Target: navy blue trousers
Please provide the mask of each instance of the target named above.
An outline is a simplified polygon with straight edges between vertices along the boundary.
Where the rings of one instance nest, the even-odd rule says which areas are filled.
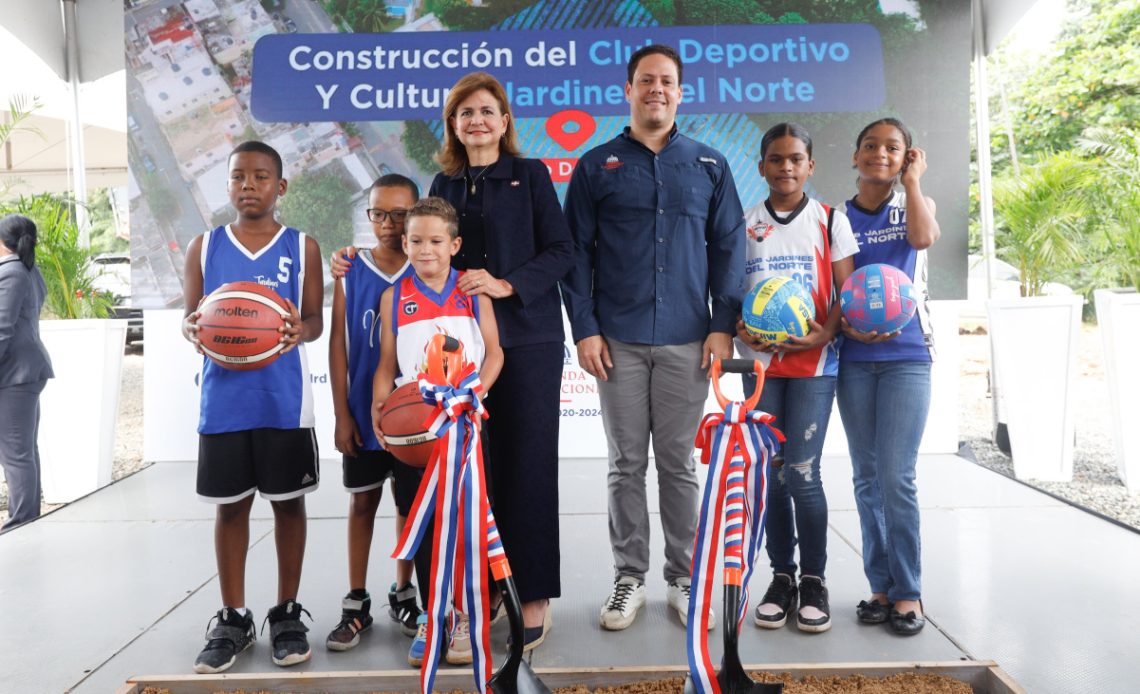
[[[504,348],[504,367],[487,400],[490,480],[493,512],[521,600],[527,602],[561,596],[558,501],[558,442],[560,394],[564,347],[561,341]]]

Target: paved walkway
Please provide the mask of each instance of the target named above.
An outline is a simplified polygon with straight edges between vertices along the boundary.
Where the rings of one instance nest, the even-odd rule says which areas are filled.
[[[924,456],[919,463],[920,500],[923,508],[924,598],[931,624],[918,637],[903,639],[883,628],[860,626],[853,607],[867,592],[861,569],[859,530],[846,458],[824,458],[823,475],[831,509],[828,574],[835,628],[811,637],[792,628],[767,633],[746,624],[739,643],[745,663],[808,663],[994,660],[1031,693],[1108,694],[1140,691],[1139,602],[1133,597],[1140,570],[1140,536],[953,456]],[[212,508],[194,498],[193,463],[159,463],[0,538],[0,692],[113,692],[131,675],[188,673],[219,599],[212,547]],[[683,628],[665,604],[659,526],[656,521],[648,606],[629,631],[609,633],[597,626],[597,610],[611,583],[604,490],[605,462],[598,459],[561,461],[562,598],[554,603],[554,629],[531,663],[537,667],[684,665]],[[382,617],[355,651],[331,654],[321,644],[339,616],[339,600],[345,591],[345,494],[339,486],[339,463],[327,460],[322,467],[324,487],[309,497],[309,541],[300,598],[312,615],[313,660],[296,668],[313,672],[403,669],[409,640]],[[275,567],[270,506],[260,499],[254,506],[247,583],[250,606],[259,622],[275,598]],[[391,577],[392,505],[385,496],[370,570],[372,592],[382,602]],[[264,636],[231,672],[274,672]],[[496,648],[505,641],[505,623],[491,632]],[[758,571],[752,591],[761,593],[769,576]],[[719,657],[719,637],[713,637],[714,657]]]

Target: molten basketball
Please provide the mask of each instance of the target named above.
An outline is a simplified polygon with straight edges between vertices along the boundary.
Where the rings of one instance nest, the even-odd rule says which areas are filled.
[[[199,306],[198,335],[203,352],[218,365],[231,370],[253,370],[263,368],[277,359],[283,346],[279,341],[282,335],[279,329],[285,325],[285,317],[290,314],[285,301],[273,291],[254,282],[235,282],[222,285],[208,296]]]
[[[802,337],[809,332],[809,322],[815,318],[814,302],[809,292],[799,283],[788,277],[778,276],[761,281],[750,290],[745,297],[742,308],[742,318],[748,332],[768,342],[777,343],[786,342],[791,336]]]
[[[901,330],[910,320],[916,311],[917,303],[915,288],[907,275],[895,267],[884,264],[871,264],[857,269],[844,283],[840,295],[842,313],[850,325],[857,331],[864,332],[892,333]]]
[[[412,382],[399,387],[385,400],[380,413],[380,427],[384,435],[384,445],[398,460],[415,467],[426,467],[437,441],[435,435],[428,432],[424,424],[437,408],[424,402],[416,382]]]

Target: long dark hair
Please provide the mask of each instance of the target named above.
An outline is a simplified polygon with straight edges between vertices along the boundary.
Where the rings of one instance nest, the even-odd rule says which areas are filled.
[[[37,241],[37,227],[32,220],[24,216],[16,214],[10,214],[0,219],[0,242],[10,250],[15,252],[23,264],[30,270],[35,265],[35,248]]]

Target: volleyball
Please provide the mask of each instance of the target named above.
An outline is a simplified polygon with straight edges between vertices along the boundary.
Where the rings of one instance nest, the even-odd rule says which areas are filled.
[[[901,330],[912,318],[918,306],[915,289],[910,279],[903,271],[887,264],[871,264],[857,269],[844,283],[840,293],[841,310],[848,323],[857,331],[864,332],[892,333]]]
[[[791,336],[802,337],[808,334],[810,321],[815,319],[814,302],[809,292],[799,283],[788,277],[779,276],[766,279],[754,286],[745,297],[742,309],[742,317],[747,331],[765,341],[776,343],[786,342]]]

